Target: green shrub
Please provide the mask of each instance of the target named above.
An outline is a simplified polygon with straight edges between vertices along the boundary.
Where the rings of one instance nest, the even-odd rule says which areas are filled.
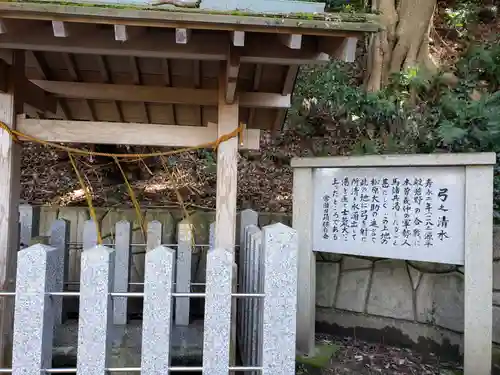
[[[389,85],[377,93],[366,93],[352,76],[352,67],[335,61],[324,67],[304,69],[298,79],[293,105],[288,125],[303,135],[311,134],[315,118],[332,120],[347,134],[354,135],[356,140],[348,152],[369,154],[392,153],[473,152],[494,152],[500,155],[500,45],[474,47],[457,63],[455,74],[459,82],[450,88],[441,74],[430,79],[416,70],[412,70],[393,76]],[[495,218],[500,222],[500,163],[495,168]]]

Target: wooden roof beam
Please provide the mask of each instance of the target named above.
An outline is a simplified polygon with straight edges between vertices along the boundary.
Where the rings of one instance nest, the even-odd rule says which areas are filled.
[[[155,30],[149,33],[147,38],[139,38],[129,39],[126,45],[116,42],[108,30],[95,30],[91,33],[85,33],[65,38],[56,38],[41,31],[34,33],[25,32],[11,33],[0,35],[0,48],[81,54],[111,55],[162,58],[222,61],[227,60],[227,49],[231,41],[228,33],[226,44],[220,34],[214,33],[201,33],[192,35],[188,44],[176,44],[172,32]],[[328,61],[328,56],[318,50],[315,42],[312,38],[302,40],[302,46],[300,50],[288,48],[281,43],[275,35],[259,35],[259,38],[246,38],[244,46],[241,51],[241,63],[270,64],[279,64],[288,65],[324,62]],[[168,36],[172,34],[172,41]],[[263,44],[267,48],[262,48]]]
[[[136,38],[144,33],[145,29],[145,28],[130,26],[119,24],[115,24],[114,27],[114,37],[116,41],[118,41],[125,42],[132,38]]]
[[[103,56],[99,55],[98,57],[97,55],[97,60],[99,67],[99,69],[103,83],[112,83],[112,81],[110,71],[105,56]],[[117,101],[111,101],[114,105],[119,118],[121,122],[124,122],[124,117],[123,112],[120,106]]]
[[[238,49],[230,46],[226,67],[225,88],[226,91],[225,96],[226,103],[233,104],[235,97],[240,66],[240,55]]]
[[[282,89],[282,95],[291,95],[294,87],[296,78],[299,70],[299,65],[292,65],[287,68]],[[287,111],[285,110],[279,110],[276,112],[276,116],[272,125],[270,129],[274,132],[278,131],[281,127],[286,117]]]
[[[142,79],[140,70],[137,58],[132,56],[131,58],[130,56],[130,68],[133,79],[134,86],[135,85],[141,85],[142,83]],[[151,122],[147,105],[146,103],[142,103],[143,110],[144,114],[144,117],[147,123]]]
[[[153,86],[110,84],[75,82],[49,81],[33,80],[32,82],[41,89],[46,91],[58,97],[93,100],[113,100],[139,102],[173,104],[187,104],[211,106],[215,106],[218,104],[217,97],[217,90],[207,89],[196,89],[171,87]],[[239,93],[239,102],[240,106],[250,108],[289,108],[291,104],[291,96],[278,93],[248,92]]]
[[[69,27],[68,27],[66,22],[60,21],[52,21],[52,25],[53,31],[55,37],[68,37],[70,34]]]
[[[73,81],[77,82],[82,80],[79,72],[73,55],[64,53],[62,55],[64,62]],[[96,113],[92,103],[84,97],[84,102],[87,108],[91,120],[96,120]]]
[[[260,82],[262,77],[263,67],[261,64],[257,64],[255,67],[253,79],[252,90],[253,92],[259,91]],[[248,127],[253,127],[253,125],[255,117],[255,108],[250,108],[247,123]]]
[[[168,59],[162,59],[161,61],[162,67],[165,86],[171,86],[172,84],[172,78],[170,66]],[[172,119],[174,124],[178,123],[177,119],[177,115],[175,105],[172,104],[170,107],[171,107]]]
[[[29,20],[18,20],[7,18],[0,18],[0,34],[15,33],[19,33],[26,32],[26,30],[32,30],[39,25],[37,21]]]
[[[286,46],[291,49],[301,49],[302,45],[302,35],[300,34],[278,34],[278,36],[282,43]]]
[[[54,37],[62,38],[66,38],[72,36],[77,36],[83,33],[86,33],[96,28],[91,23],[90,25],[86,24],[70,22],[58,21],[52,21],[52,29]]]
[[[231,34],[231,39],[233,46],[238,47],[243,47],[245,44],[245,32],[243,31],[232,31]]]
[[[16,89],[19,93],[20,98],[27,104],[42,112],[49,112],[54,115],[56,115],[57,109],[57,102],[56,98],[25,78],[21,78],[19,85]],[[0,60],[0,91],[6,93],[8,90],[8,78],[11,73],[11,66],[7,64],[4,60]]]
[[[207,126],[188,126],[153,124],[83,121],[48,120],[28,119],[23,116],[18,116],[17,123],[17,129],[27,135],[51,142],[67,142],[95,144],[110,144],[179,147],[193,147],[214,141],[218,138],[217,124],[211,124]],[[260,141],[260,131],[256,129],[245,129],[242,139],[243,143],[239,148],[258,150]]]
[[[30,53],[36,69],[41,77],[46,80],[51,78],[50,75],[50,70],[46,61],[43,55],[39,52],[27,51],[27,53]],[[69,108],[66,103],[61,99],[57,99],[59,109],[56,111],[61,114],[62,119],[71,120],[72,118],[71,112]]]
[[[175,31],[175,42],[178,44],[188,44],[191,36],[191,31],[190,29],[182,28],[176,28]]]
[[[288,67],[284,81],[283,87],[282,90],[282,95],[287,95],[292,94],[296,78],[297,75],[299,70],[299,66],[297,65],[292,65]]]
[[[332,57],[346,62],[354,62],[355,58],[357,42],[358,38],[354,37],[343,38],[339,37],[318,37],[318,50],[322,52],[327,54]]]

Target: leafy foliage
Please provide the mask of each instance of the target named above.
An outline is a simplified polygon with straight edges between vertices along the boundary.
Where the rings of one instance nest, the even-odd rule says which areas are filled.
[[[457,2],[453,8],[446,8],[444,14],[444,20],[446,25],[450,28],[454,29],[458,31],[459,35],[464,36],[467,32],[467,25],[473,22],[477,22],[477,15],[479,4],[479,2],[475,1],[467,0],[469,1],[461,1]]]
[[[322,68],[305,69],[297,83],[294,107],[288,124],[304,135],[311,131],[311,124],[315,118],[334,122],[342,128],[343,134],[349,134],[356,139],[348,152],[370,154],[393,153],[466,152],[495,152],[500,156],[500,45],[473,48],[457,63],[454,82],[449,81],[449,74],[441,74],[431,77],[417,70],[406,71],[392,77],[391,84],[377,93],[367,93],[353,78],[346,65],[334,61]],[[500,221],[500,164],[497,164],[495,176],[495,218]]]

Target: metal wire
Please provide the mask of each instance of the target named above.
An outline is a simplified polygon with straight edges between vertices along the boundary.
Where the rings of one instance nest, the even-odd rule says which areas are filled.
[[[144,297],[144,292],[112,292],[108,294],[112,297],[122,297],[139,298]],[[172,293],[171,295],[174,297],[193,298],[205,298],[207,293]],[[230,295],[234,298],[261,298],[265,297],[265,294],[251,293],[233,293]],[[80,297],[80,292],[65,291],[63,292],[49,292],[45,294],[53,296],[72,297]],[[7,297],[14,296],[17,294],[14,292],[0,292],[0,297]]]
[[[67,242],[67,245],[74,247],[79,248],[83,247],[83,243],[81,242]],[[146,247],[146,243],[131,243],[130,246],[142,247]],[[161,246],[170,247],[177,247],[180,245],[176,243],[171,243],[173,244],[161,244]],[[194,247],[208,247],[211,245],[207,244],[194,244]],[[115,246],[115,243],[111,242],[109,243],[103,243],[104,246]],[[235,243],[235,247],[239,247],[239,245]]]
[[[76,373],[78,369],[74,368],[49,368],[40,371],[50,374],[65,373]],[[203,367],[188,367],[172,366],[174,367],[169,367],[169,371],[182,372],[203,371]],[[140,372],[143,370],[139,367],[130,367],[128,368],[106,368],[105,371],[110,372]],[[229,367],[229,371],[262,371],[262,367],[254,367],[244,366],[238,367],[238,366]],[[12,369],[0,368],[0,373],[12,373]]]
[[[145,283],[137,282],[129,282],[128,285],[137,285],[141,286],[146,284]],[[205,286],[208,284],[204,283],[190,283],[191,286]],[[80,282],[66,282],[63,284],[68,285],[80,285]],[[176,285],[176,283],[173,283],[173,285]]]

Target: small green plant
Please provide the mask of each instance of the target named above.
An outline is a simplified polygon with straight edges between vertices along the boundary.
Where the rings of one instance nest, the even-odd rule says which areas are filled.
[[[459,36],[464,36],[467,32],[467,25],[476,21],[478,11],[479,7],[479,2],[472,0],[468,0],[466,1],[460,1],[456,4],[454,8],[446,8],[444,14],[444,21],[448,27],[454,29],[458,32]]]

